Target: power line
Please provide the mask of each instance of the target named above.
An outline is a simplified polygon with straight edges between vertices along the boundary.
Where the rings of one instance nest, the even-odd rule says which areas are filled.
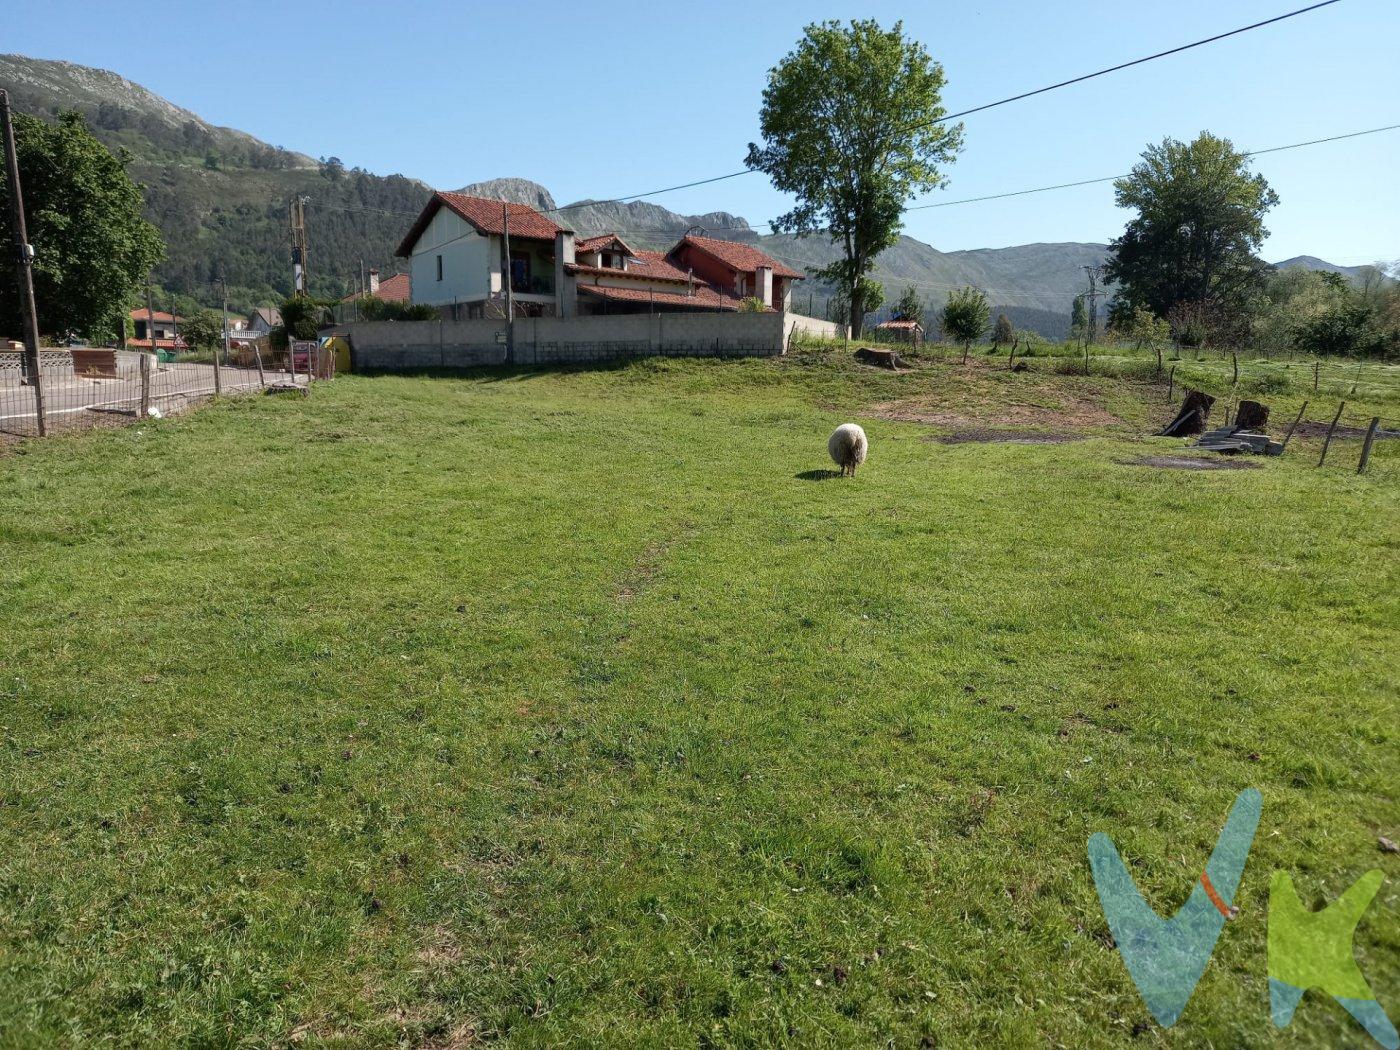
[[[1341,0],[1321,0],[1321,2],[1170,49],[1029,91],[943,116],[902,129],[902,133],[921,129],[1056,90],[1248,32],[1334,4]],[[759,169],[747,168],[742,170],[660,189],[599,201],[589,201],[547,210],[558,213],[594,204],[625,203],[642,198],[721,181],[756,172]]]
[[[1000,199],[1114,181],[1128,176],[1124,174],[1083,180],[977,197],[910,206],[905,211],[924,210]],[[1382,127],[1346,133],[1292,144],[1244,152],[1243,156],[1252,157],[1390,131],[1400,129],[1400,123]]]
[[[1161,58],[1166,57],[1279,22],[1339,2],[1339,0],[1323,0],[1321,2],[1258,22],[1170,49],[1037,89],[939,118],[929,124],[958,118],[1069,86]]]

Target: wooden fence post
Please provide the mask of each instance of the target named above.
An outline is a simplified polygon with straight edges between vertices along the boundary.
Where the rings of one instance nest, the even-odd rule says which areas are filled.
[[[1323,465],[1335,430],[1346,403],[1344,400],[1340,403],[1335,416],[1328,429],[1325,439],[1318,465],[1319,469]]]
[[[1172,392],[1176,390],[1176,365],[1172,365],[1172,370],[1167,373],[1167,404],[1172,404]]]
[[[1314,365],[1313,388],[1314,392],[1318,392],[1319,387],[1320,369],[1320,360],[1317,360]]]
[[[1233,375],[1232,386],[1237,386],[1239,379],[1239,366],[1237,354],[1234,350],[1231,353],[1233,369]]]
[[[219,348],[216,346],[214,350],[213,361],[214,361],[213,370],[215,396],[221,395],[221,380],[219,356]]]
[[[1372,447],[1380,421],[1379,417],[1372,417],[1365,438],[1357,470],[1358,475],[1365,473]]]
[[[1286,448],[1302,418],[1302,417],[1308,406],[1309,402],[1305,400],[1300,408],[1296,417],[1283,439],[1281,453],[1286,450]]]
[[[259,388],[266,387],[263,365],[261,358],[260,349],[254,344],[255,361],[259,378]]]
[[[139,417],[144,419],[149,416],[150,402],[150,355],[141,351],[139,371],[140,377]],[[153,345],[155,341],[153,337],[152,341]]]

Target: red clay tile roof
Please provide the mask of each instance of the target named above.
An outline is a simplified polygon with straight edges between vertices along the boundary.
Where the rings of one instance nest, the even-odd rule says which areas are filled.
[[[675,266],[662,253],[642,250],[636,252],[626,271],[613,268],[594,267],[581,264],[566,264],[566,269],[575,274],[592,275],[686,284],[692,282],[685,271]],[[705,283],[696,277],[693,283],[698,287]]]
[[[683,245],[689,243],[704,251],[733,269],[742,272],[751,273],[761,266],[770,266],[775,276],[804,279],[806,275],[789,267],[750,245],[728,240],[688,235],[671,250],[672,254]]]
[[[740,300],[717,293],[707,285],[697,282],[694,295],[688,295],[684,292],[664,292],[643,288],[622,288],[579,284],[578,293],[606,300],[701,309],[734,311],[740,309]]]
[[[411,297],[411,285],[410,276],[405,273],[391,275],[380,280],[377,292],[373,293],[374,297],[380,300],[388,302],[408,302]],[[340,302],[350,302],[361,296],[356,292],[342,298]]]
[[[577,241],[575,246],[577,252],[596,252],[615,245],[628,254],[634,256],[639,254],[618,235],[614,233],[609,233]]]
[[[501,235],[505,225],[502,202],[453,192],[435,191],[433,195],[397,249],[395,254],[401,257],[411,257],[413,247],[440,207],[446,206],[474,227],[479,233]],[[552,240],[562,228],[527,205],[509,203],[504,205],[509,217],[509,231],[512,238]]]
[[[170,313],[156,310],[154,313],[154,319],[155,323],[176,321],[183,322],[184,318],[173,315]],[[144,308],[130,310],[129,319],[143,321],[147,320],[149,316],[148,311]]]

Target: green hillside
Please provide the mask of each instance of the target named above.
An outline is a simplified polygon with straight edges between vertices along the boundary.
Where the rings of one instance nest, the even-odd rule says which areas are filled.
[[[149,218],[163,231],[168,255],[155,274],[163,289],[213,303],[218,279],[226,276],[235,305],[247,306],[289,293],[291,281],[288,242],[288,203],[296,195],[310,196],[311,288],[318,295],[339,295],[349,290],[361,264],[394,270],[393,250],[407,223],[403,214],[420,208],[428,189],[416,180],[348,169],[263,143],[243,132],[217,127],[112,73],[66,63],[0,55],[0,86],[8,90],[17,111],[51,119],[66,109],[82,112],[96,136],[112,149],[126,149],[133,157],[132,174],[145,188]]]

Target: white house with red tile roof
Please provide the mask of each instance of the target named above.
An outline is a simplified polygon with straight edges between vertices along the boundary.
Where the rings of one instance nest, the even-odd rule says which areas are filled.
[[[127,340],[127,345],[133,348],[152,348],[152,333],[154,337],[154,348],[173,350],[184,346],[183,339],[177,339],[177,327],[184,319],[167,312],[157,311],[151,312],[144,308],[130,310],[129,316],[133,323],[133,338]]]
[[[565,315],[563,299],[567,298],[559,261],[572,251],[572,234],[527,205],[507,203],[440,190],[433,195],[395,252],[408,260],[413,301],[450,309],[462,317],[501,316],[505,304],[503,273],[507,273],[517,313],[524,316]],[[510,247],[508,265],[503,265],[503,243],[508,229]]]
[[[681,310],[739,310],[745,297],[759,297],[768,309],[787,310],[792,282],[804,276],[749,245],[703,237],[686,237],[666,254],[634,248],[615,232],[576,240],[572,233],[525,204],[510,204],[454,193],[436,192],[403,240],[396,253],[410,260],[412,302],[437,306],[460,318],[504,316],[502,272],[503,234],[509,229],[511,290],[518,315],[563,316]]]

